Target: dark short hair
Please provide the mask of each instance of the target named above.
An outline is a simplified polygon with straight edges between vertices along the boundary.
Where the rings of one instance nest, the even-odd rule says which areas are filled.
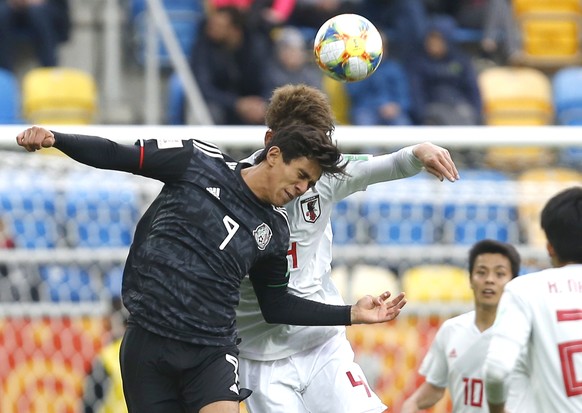
[[[480,255],[489,253],[494,254],[500,254],[506,257],[509,261],[511,266],[512,278],[518,277],[521,263],[521,258],[517,250],[513,245],[495,240],[490,239],[486,239],[478,242],[473,245],[469,252],[469,274],[472,274],[477,257]]]
[[[289,84],[276,88],[273,92],[267,107],[265,118],[266,126],[274,131],[286,126],[303,124],[312,126],[322,130],[330,137],[331,137],[335,129],[335,119],[327,97],[322,91],[314,87],[303,84]]]
[[[558,260],[562,263],[572,262],[575,263],[582,263],[582,186],[576,186],[564,190],[552,197],[546,204],[541,213],[541,226],[545,233],[547,240],[552,246],[557,256]]]
[[[338,148],[326,134],[321,129],[308,125],[292,125],[275,130],[272,139],[265,148],[258,156],[255,161],[256,165],[264,160],[271,147],[277,147],[281,150],[283,161],[287,164],[295,159],[303,157],[317,161],[321,167],[324,174],[341,175],[345,174],[345,164],[340,164],[341,158],[341,154]]]

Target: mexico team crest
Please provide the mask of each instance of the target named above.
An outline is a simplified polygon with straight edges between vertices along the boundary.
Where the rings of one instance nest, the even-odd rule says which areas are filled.
[[[319,218],[321,210],[320,207],[320,201],[319,194],[307,198],[301,201],[301,208],[302,214],[306,222],[313,223]]]
[[[257,227],[253,232],[257,245],[260,250],[265,250],[272,236],[272,232],[270,228],[267,224],[263,223]]]

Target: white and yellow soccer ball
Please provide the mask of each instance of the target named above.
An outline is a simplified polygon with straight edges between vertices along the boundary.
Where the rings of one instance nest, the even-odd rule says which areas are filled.
[[[316,62],[324,73],[336,80],[344,82],[352,82],[364,80],[373,73],[381,62],[383,51],[382,39],[378,30],[368,19],[356,14],[342,14],[333,17],[324,23],[317,32],[314,43],[314,51]]]

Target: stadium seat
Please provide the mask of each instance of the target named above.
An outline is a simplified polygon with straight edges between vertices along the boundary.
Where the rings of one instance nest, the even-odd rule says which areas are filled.
[[[331,222],[333,234],[333,242],[338,245],[355,244],[358,240],[356,239],[357,231],[356,232],[359,218],[359,202],[352,196],[338,202],[334,205],[331,217]]]
[[[520,67],[492,67],[483,70],[479,76],[479,84],[483,101],[485,123],[490,126],[506,126],[510,125],[525,126],[549,125],[553,123],[554,115],[552,96],[552,89],[550,79],[540,70],[534,68]],[[546,165],[554,160],[553,153],[545,148],[530,146],[508,147],[494,147],[487,148],[485,161],[489,167],[509,171]]]
[[[525,13],[531,13],[540,12],[544,13],[551,12],[582,12],[582,3],[578,0],[512,0],[512,4],[514,13],[518,17]]]
[[[472,302],[473,296],[469,281],[469,275],[467,270],[463,268],[451,265],[419,265],[406,270],[402,275],[402,286],[409,302],[427,303],[428,302]]]
[[[532,68],[520,67],[492,67],[484,70],[480,73],[478,79],[484,106],[484,112],[486,124],[491,126],[500,125],[547,125],[552,123],[553,117],[552,89],[550,80],[542,71]]]
[[[164,0],[162,4],[167,13],[168,19],[180,46],[187,59],[191,56],[204,14],[204,5],[202,1],[194,0]],[[145,0],[133,0],[130,4],[129,16],[134,38],[133,46],[137,62],[142,65],[145,63],[146,45],[148,26],[147,6]],[[172,67],[170,57],[166,47],[162,43],[161,36],[157,35],[158,47],[158,52],[157,56],[161,67],[168,68]]]
[[[373,185],[363,194],[361,209],[361,216],[368,222],[370,242],[380,244],[407,244],[424,245],[433,243],[439,239],[439,231],[442,224],[442,216],[441,212],[434,202],[434,181],[421,174],[401,180],[397,180]],[[410,191],[412,186],[415,191]]]
[[[52,265],[40,266],[39,272],[41,281],[40,292],[41,299],[47,299],[53,302],[71,302],[96,301],[99,299],[98,288],[99,283],[97,279],[92,279],[91,274],[84,268],[74,265],[68,266]]]
[[[174,72],[170,76],[168,80],[167,101],[167,111],[166,115],[168,125],[178,125],[185,124],[185,93],[184,88],[178,74]]]
[[[344,83],[337,81],[326,75],[322,75],[322,89],[328,97],[334,115],[339,125],[350,125],[350,99]]]
[[[534,13],[524,13],[518,17],[517,22],[522,41],[523,60],[525,64],[536,67],[545,68],[559,68],[582,63],[582,55],[580,51],[580,44],[582,13],[578,12],[573,13],[551,12],[538,12]]]
[[[543,247],[546,243],[546,238],[539,224],[541,211],[547,200],[560,191],[568,187],[582,184],[582,173],[576,170],[567,168],[535,168],[522,173],[518,178],[518,182],[519,186],[518,190],[519,202],[518,207],[520,221],[527,238],[527,243],[533,246]]]
[[[54,185],[49,179],[24,173],[16,170],[0,170],[0,213],[6,225],[10,230],[17,248],[54,248],[59,245],[60,233],[56,217],[56,191]]]
[[[131,181],[125,179],[122,173],[114,171],[90,171],[92,172],[74,173],[67,178],[65,186],[63,219],[66,223],[65,231],[68,244],[74,247],[96,248],[103,247],[125,247],[130,246],[138,217],[138,198]]]
[[[24,75],[22,96],[23,102],[23,116],[27,122],[38,124],[91,124],[96,120],[98,100],[96,82],[92,75],[79,69],[60,67],[33,68]]]
[[[523,63],[530,66],[555,69],[582,62],[582,55],[580,51],[580,42],[582,15],[582,3],[578,0],[512,0],[513,12],[522,41]]]
[[[334,268],[332,272],[332,279],[346,302],[352,302],[368,294],[377,295],[389,290],[395,297],[401,290],[400,283],[396,274],[386,268],[375,265],[367,265],[359,264],[349,269],[345,266]]]
[[[443,192],[444,203],[443,208],[444,219],[443,228],[443,242],[458,245],[471,245],[480,240],[487,238],[494,239],[505,242],[520,243],[520,230],[517,212],[516,183],[504,173],[496,170],[474,170],[460,170],[461,180],[452,185],[444,187]]]
[[[11,72],[4,69],[0,69],[0,124],[19,124],[23,122],[20,115],[21,107],[21,101],[19,79]]]
[[[556,116],[556,123],[560,125],[582,125],[582,65],[575,67],[569,67],[558,70],[555,74],[552,81],[553,94],[553,98]]]

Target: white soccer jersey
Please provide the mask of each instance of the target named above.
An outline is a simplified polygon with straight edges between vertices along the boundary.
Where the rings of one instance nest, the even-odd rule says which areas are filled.
[[[332,237],[330,218],[334,203],[357,191],[365,190],[370,184],[414,175],[422,169],[422,165],[412,152],[412,147],[406,147],[392,154],[375,157],[368,155],[350,155],[347,170],[350,176],[346,179],[325,175],[316,183],[315,187],[285,206],[289,216],[291,237],[288,256],[290,273],[289,290],[295,295],[330,304],[344,304],[343,299],[331,279]],[[320,344],[345,328],[343,326],[321,327],[294,326],[267,324],[263,318],[251,283],[246,276],[241,285],[241,298],[237,313],[237,325],[241,342],[239,346],[241,358],[263,361],[282,359]]]
[[[441,388],[448,388],[452,399],[454,413],[485,413],[489,411],[484,390],[484,379],[482,373],[483,364],[492,335],[492,328],[481,333],[475,324],[475,311],[471,311],[445,321],[439,330],[429,350],[422,363],[419,371],[421,375],[425,376],[427,382]],[[536,411],[527,375],[525,364],[525,353],[519,365],[520,369],[513,375],[507,407],[507,412],[532,413]]]
[[[535,396],[540,412],[578,413],[582,412],[582,263],[546,270],[516,278],[506,285],[500,304],[494,329],[495,331],[487,357],[486,370],[506,373],[512,370],[519,349],[527,347],[531,361],[531,375],[532,387],[536,389]]]

